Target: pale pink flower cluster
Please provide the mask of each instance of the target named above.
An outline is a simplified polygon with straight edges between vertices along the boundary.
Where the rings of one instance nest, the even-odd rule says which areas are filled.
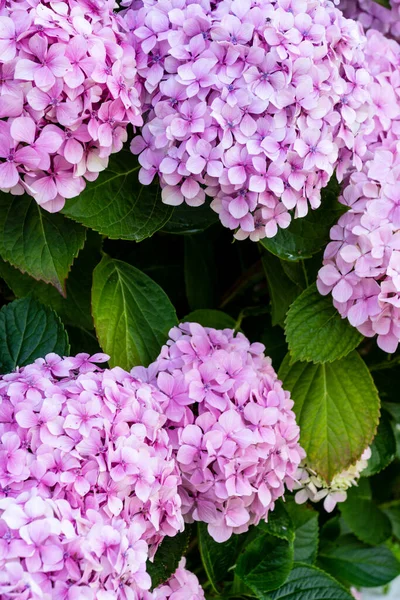
[[[363,470],[367,468],[369,459],[371,456],[371,449],[367,448],[356,463],[333,477],[332,481],[328,482],[316,472],[307,465],[306,461],[303,461],[296,474],[296,482],[293,488],[296,490],[295,499],[296,503],[302,504],[308,501],[316,503],[323,500],[324,509],[328,512],[332,512],[338,503],[345,502],[347,498],[347,491],[351,486],[356,486]]]
[[[153,555],[165,535],[173,536],[184,527],[178,491],[180,477],[164,424],[166,419],[159,406],[164,395],[151,385],[139,381],[121,369],[102,370],[94,365],[109,358],[104,355],[89,356],[85,354],[63,359],[52,353],[30,365],[0,378],[0,597],[5,599],[34,600],[141,600],[144,592],[150,588],[151,582],[146,570],[146,560]]]
[[[177,569],[171,578],[164,584],[159,586],[152,592],[146,592],[143,597],[143,600],[205,600],[204,592],[200,585],[197,577],[186,569],[186,559],[182,558]]]
[[[218,542],[226,541],[233,533],[242,533],[262,519],[267,520],[269,511],[273,510],[275,501],[284,494],[285,486],[292,488],[297,467],[305,454],[299,444],[299,428],[296,423],[289,393],[283,390],[269,359],[264,356],[264,345],[251,342],[242,334],[229,329],[217,330],[192,323],[185,323],[170,330],[170,339],[162,349],[159,358],[146,370],[135,368],[132,374],[155,383],[164,394],[163,411],[168,419],[166,426],[182,476],[181,494],[182,508],[186,521],[201,521],[207,523],[210,535]]]
[[[317,284],[320,292],[324,295],[332,293],[334,303],[341,315],[346,318],[366,336],[377,336],[378,345],[387,352],[395,352],[400,339],[400,143],[400,46],[393,40],[387,40],[380,32],[369,31],[367,35],[368,41],[366,52],[367,67],[375,77],[370,87],[374,105],[374,129],[367,138],[368,150],[364,158],[362,171],[351,175],[339,200],[350,208],[331,230],[331,241],[324,252],[324,265],[319,272]]]
[[[389,0],[390,10],[375,0],[340,0],[339,7],[343,12],[346,17],[356,20],[361,23],[366,30],[371,28],[379,31],[400,41],[400,0]]]
[[[162,199],[166,204],[178,205],[184,202],[196,207],[204,202],[206,194],[214,198],[211,204],[224,226],[234,230],[238,239],[271,237],[290,224],[292,216],[301,217],[320,205],[320,191],[327,183],[339,161],[348,167],[364,148],[357,145],[358,133],[368,126],[369,98],[366,88],[371,79],[363,64],[364,36],[355,22],[347,19],[328,0],[223,0],[214,3],[207,0],[147,0],[132,3],[128,0],[121,4],[134,7],[125,13],[125,21],[131,32],[131,42],[136,47],[138,75],[143,86],[142,100],[145,124],[141,136],[134,138],[131,147],[132,152],[139,155],[141,183],[149,184],[157,174],[162,186]]]
[[[92,181],[106,168],[110,154],[119,151],[127,139],[127,124],[142,125],[139,95],[140,89],[136,81],[136,63],[134,48],[128,43],[124,23],[112,10],[117,6],[114,0],[77,0],[53,1],[21,0],[13,1],[0,1],[0,190],[17,194],[28,193],[44,208],[51,212],[61,210],[66,199],[79,195],[85,187],[85,180]]]

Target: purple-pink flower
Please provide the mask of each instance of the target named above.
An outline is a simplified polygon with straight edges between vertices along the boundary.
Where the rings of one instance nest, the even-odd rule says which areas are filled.
[[[390,9],[383,5],[373,0],[340,0],[339,8],[342,10],[346,17],[359,21],[365,29],[374,29],[383,33],[388,36],[400,41],[400,0],[389,0]]]
[[[157,175],[161,183],[163,202],[173,205],[186,204],[197,206],[204,203],[206,194],[214,199],[210,205],[218,214],[223,225],[233,230],[237,239],[271,237],[290,224],[291,218],[306,216],[309,206],[316,209],[320,203],[320,193],[340,161],[343,172],[355,163],[360,168],[360,157],[367,148],[359,140],[371,127],[371,99],[367,88],[370,78],[363,66],[365,37],[355,22],[344,18],[341,12],[328,0],[305,3],[299,0],[225,0],[215,3],[208,0],[184,1],[177,4],[171,0],[133,2],[125,0],[126,11],[123,17],[130,27],[130,40],[136,51],[138,75],[142,88],[141,96],[145,125],[140,136],[133,139],[131,151],[139,156],[141,181],[147,184]]]
[[[363,334],[370,337],[377,335],[377,344],[384,350],[391,353],[396,350],[400,339],[400,160],[398,144],[400,132],[400,80],[399,76],[400,44],[371,29],[367,34],[367,46],[365,50],[366,67],[373,76],[374,127],[365,138],[368,149],[362,160],[362,171],[353,173],[346,178],[343,193],[339,200],[350,208],[331,230],[331,241],[325,250],[324,265],[319,272],[317,284],[321,294],[332,293],[333,301],[339,312],[344,317]],[[382,98],[390,99],[390,103],[382,102]]]
[[[210,535],[218,542],[226,541],[233,533],[246,532],[249,526],[267,518],[277,499],[283,495],[286,487],[292,489],[296,470],[305,453],[299,445],[299,429],[296,423],[289,393],[283,390],[269,359],[264,356],[264,345],[256,343],[252,344],[243,334],[227,329],[221,331],[204,327],[195,323],[186,323],[171,329],[169,342],[163,347],[156,362],[150,366],[147,375],[142,368],[132,370],[132,376],[150,379],[165,392],[162,408],[168,418],[166,425],[171,445],[182,475],[180,490],[183,511],[186,522],[199,521],[207,522]]]
[[[136,80],[136,62],[134,49],[128,42],[128,34],[125,23],[113,11],[116,7],[114,0],[73,0],[54,2],[47,0],[41,2],[24,1],[0,3],[0,111],[0,190],[18,194],[25,192],[34,197],[40,206],[51,212],[60,211],[67,199],[79,195],[85,187],[85,180],[92,181],[106,168],[111,153],[118,152],[127,139],[127,124],[142,125],[139,96],[140,88]]]
[[[167,403],[167,397],[153,386],[140,381],[121,369],[103,370],[95,364],[108,360],[107,355],[99,354],[92,357],[83,353],[73,357],[61,358],[53,353],[0,379],[1,416],[0,423],[0,596],[5,599],[54,600],[74,598],[110,600],[142,600],[153,597],[148,591],[151,585],[145,562],[153,556],[165,535],[173,536],[184,527],[178,488],[181,479],[169,440],[161,405]],[[192,576],[183,571],[180,576],[190,582]]]

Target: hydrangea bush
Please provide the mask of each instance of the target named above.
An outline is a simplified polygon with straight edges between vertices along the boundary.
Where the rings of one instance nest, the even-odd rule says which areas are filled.
[[[366,600],[365,588],[387,588],[400,574],[400,455],[399,451],[400,303],[400,55],[397,1],[249,0],[0,0],[0,600],[327,600]]]

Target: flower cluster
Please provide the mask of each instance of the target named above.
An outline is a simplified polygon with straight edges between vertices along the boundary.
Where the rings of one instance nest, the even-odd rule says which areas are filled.
[[[146,592],[143,597],[143,600],[205,600],[205,596],[203,591],[196,576],[185,568],[186,560],[182,558],[177,569],[171,578],[163,585],[161,585],[152,592]]]
[[[323,506],[328,513],[333,511],[337,503],[346,501],[347,495],[346,490],[352,486],[356,485],[362,471],[367,467],[369,458],[371,457],[371,451],[368,447],[357,462],[344,471],[334,477],[330,483],[328,483],[305,463],[300,466],[296,475],[297,481],[294,487],[297,491],[295,495],[295,501],[299,504],[309,501],[318,502],[324,498]]]
[[[211,205],[218,214],[223,225],[235,231],[238,239],[271,237],[290,224],[292,210],[298,218],[320,205],[320,191],[327,183],[338,161],[351,165],[359,136],[369,121],[369,96],[366,89],[370,79],[363,65],[363,46],[365,38],[356,23],[347,19],[327,0],[308,2],[301,0],[222,0],[216,3],[205,0],[174,2],[170,0],[132,2],[121,2],[128,7],[123,18],[131,31],[132,44],[136,47],[138,75],[143,85],[142,100],[145,124],[141,135],[133,139],[130,150],[139,156],[141,182],[147,184],[158,174],[162,188],[162,198],[165,203],[179,205],[184,201],[193,207],[203,204],[206,194],[214,198]]]
[[[347,182],[340,201],[350,208],[331,230],[331,241],[324,252],[324,265],[319,272],[317,284],[321,295],[332,293],[334,304],[342,316],[346,318],[366,336],[378,335],[378,345],[387,352],[395,352],[400,339],[400,255],[400,157],[399,150],[400,122],[400,46],[393,40],[387,40],[381,33],[369,31],[366,55],[370,71],[375,77],[370,89],[374,101],[375,123],[374,131],[369,135],[368,148],[361,172],[352,174]]]
[[[176,534],[183,526],[178,489],[180,478],[164,425],[165,419],[159,407],[164,395],[148,384],[140,382],[121,369],[102,370],[94,364],[108,359],[105,355],[89,356],[85,354],[63,359],[53,354],[3,377],[0,382],[0,598],[38,599],[79,598],[85,600],[139,600],[152,583],[146,569],[146,560],[152,557],[164,536]]]
[[[363,25],[364,29],[375,29],[400,41],[400,0],[390,0],[390,9],[373,0],[340,0],[339,7],[347,18],[355,19]]]
[[[283,390],[269,359],[264,356],[264,345],[257,343],[251,344],[244,335],[229,329],[217,330],[192,323],[185,323],[170,330],[170,339],[163,348],[158,359],[146,370],[135,368],[132,375],[155,382],[166,398],[161,407],[168,419],[166,424],[182,477],[181,495],[183,512],[188,523],[195,520],[207,523],[210,535],[218,542],[226,541],[232,534],[246,531],[250,525],[268,518],[268,512],[274,508],[274,502],[284,493],[285,485],[292,487],[296,470],[305,453],[299,445],[299,428],[296,424],[289,393]]]
[[[0,125],[0,189],[15,194],[29,193],[44,208],[51,212],[61,210],[66,198],[76,197],[85,188],[85,180],[93,181],[107,167],[109,154],[120,150],[127,139],[127,124],[141,125],[139,94],[140,90],[136,81],[136,65],[134,49],[128,44],[124,22],[112,12],[116,4],[114,0],[89,0],[41,1],[21,0],[17,2],[0,2]]]

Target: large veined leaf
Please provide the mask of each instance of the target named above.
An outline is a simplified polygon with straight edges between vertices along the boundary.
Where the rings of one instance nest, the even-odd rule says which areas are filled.
[[[333,575],[350,584],[365,587],[377,587],[388,583],[400,574],[400,564],[391,551],[386,546],[378,546],[372,547],[365,544],[350,534],[339,537],[336,541],[325,544],[319,555],[319,561],[323,568],[327,570]]]
[[[273,326],[278,324],[283,326],[286,314],[293,301],[301,294],[302,288],[297,284],[288,276],[283,268],[282,263],[278,258],[269,252],[264,251],[262,257],[262,263],[267,280],[270,297],[271,309],[271,318]]]
[[[287,314],[285,331],[291,356],[294,361],[302,360],[316,362],[314,363],[332,362],[348,354],[357,347],[363,337],[356,328],[352,327],[347,319],[342,319],[338,312],[332,303],[332,299],[328,296],[324,297],[319,294],[315,284],[313,284],[304,291],[292,304]]]
[[[140,241],[151,236],[158,230],[163,227],[172,215],[172,207],[162,203],[159,185],[142,186],[138,181],[137,177],[138,167],[132,154],[126,150],[112,156],[108,168],[100,174],[96,181],[87,183],[86,189],[77,197],[68,201],[63,211],[70,218],[113,239],[122,239]]]
[[[166,340],[169,329],[177,323],[176,313],[166,294],[151,278],[127,263],[105,256],[93,272],[92,308],[96,332],[102,349],[111,357],[110,364],[129,369],[136,365],[146,366],[156,358],[162,345]]]
[[[318,568],[300,563],[295,563],[294,567],[291,572],[286,582],[281,587],[270,594],[266,600],[354,600],[351,594],[340,584],[336,580],[326,573]]]
[[[375,434],[378,422],[380,404],[378,394],[369,371],[357,352],[354,351],[345,357],[332,363],[318,364],[302,362],[290,363],[290,355],[286,356],[279,370],[279,376],[283,381],[284,388],[289,390],[295,403],[294,408],[301,433],[300,441],[306,452],[308,465],[329,481],[337,474],[358,460],[365,449],[371,442]]]
[[[166,536],[159,547],[153,561],[147,560],[146,569],[150,576],[152,581],[152,588],[156,587],[168,580],[171,575],[175,572],[182,557],[186,552],[188,548],[191,534],[190,526],[186,526],[184,531],[172,537]]]
[[[235,564],[239,550],[243,542],[243,537],[236,535],[232,535],[228,541],[221,543],[215,542],[208,533],[206,523],[198,523],[198,543],[203,565],[207,574],[209,580],[214,590],[218,592],[220,583],[227,579],[229,572]]]
[[[0,275],[6,282],[17,298],[31,295],[41,303],[53,308],[62,319],[65,324],[91,331],[94,327],[91,312],[91,296],[92,274],[93,269],[100,260],[100,235],[88,230],[88,238],[84,247],[80,252],[71,269],[66,282],[66,291],[64,296],[52,285],[35,279],[13,267],[8,263],[0,259]]]
[[[313,509],[306,505],[298,505],[290,498],[286,504],[286,508],[291,518],[294,528],[294,561],[299,562],[314,564],[317,555],[319,538],[318,513]]]
[[[388,539],[392,533],[392,529],[390,521],[387,515],[377,506],[372,497],[369,480],[362,477],[358,483],[358,486],[354,486],[349,489],[347,493],[347,500],[339,506],[345,522],[351,531],[363,542],[374,545],[382,543]]]
[[[284,539],[267,534],[257,536],[255,540],[248,544],[238,560],[235,573],[256,595],[256,597],[262,600],[267,597],[267,593],[279,587],[285,582],[290,572],[293,561],[293,544]]]
[[[72,264],[85,242],[85,231],[82,226],[67,219],[61,214],[51,214],[40,208],[33,198],[26,195],[16,196],[0,192],[0,256],[22,272],[28,274],[34,278],[51,284],[57,288],[61,293],[65,293],[65,281]]]
[[[331,227],[345,210],[344,206],[340,204],[337,200],[340,191],[340,187],[334,177],[333,177],[326,188],[323,189],[321,193],[322,200],[321,205],[317,210],[309,210],[308,214],[302,218],[294,219],[287,229],[279,229],[277,234],[272,238],[265,238],[260,242],[265,248],[283,260],[296,261],[310,257],[326,245],[329,240],[329,232]]]
[[[51,309],[40,304],[34,298],[28,297],[10,303],[0,310],[0,373],[7,373],[19,367],[32,363],[37,358],[42,357],[49,353],[53,352],[62,356],[69,354],[69,344],[66,332],[57,314]]]
[[[380,506],[381,510],[387,515],[391,523],[393,535],[400,541],[400,500],[396,500]]]
[[[193,207],[184,203],[174,208],[171,217],[163,227],[163,232],[174,234],[191,234],[203,231],[218,221],[218,215],[212,210],[207,202],[198,207]]]
[[[390,420],[387,412],[383,409],[381,416],[376,435],[371,445],[371,457],[369,458],[367,467],[363,470],[361,475],[364,477],[368,477],[381,471],[387,467],[394,459],[396,454],[396,440]]]

